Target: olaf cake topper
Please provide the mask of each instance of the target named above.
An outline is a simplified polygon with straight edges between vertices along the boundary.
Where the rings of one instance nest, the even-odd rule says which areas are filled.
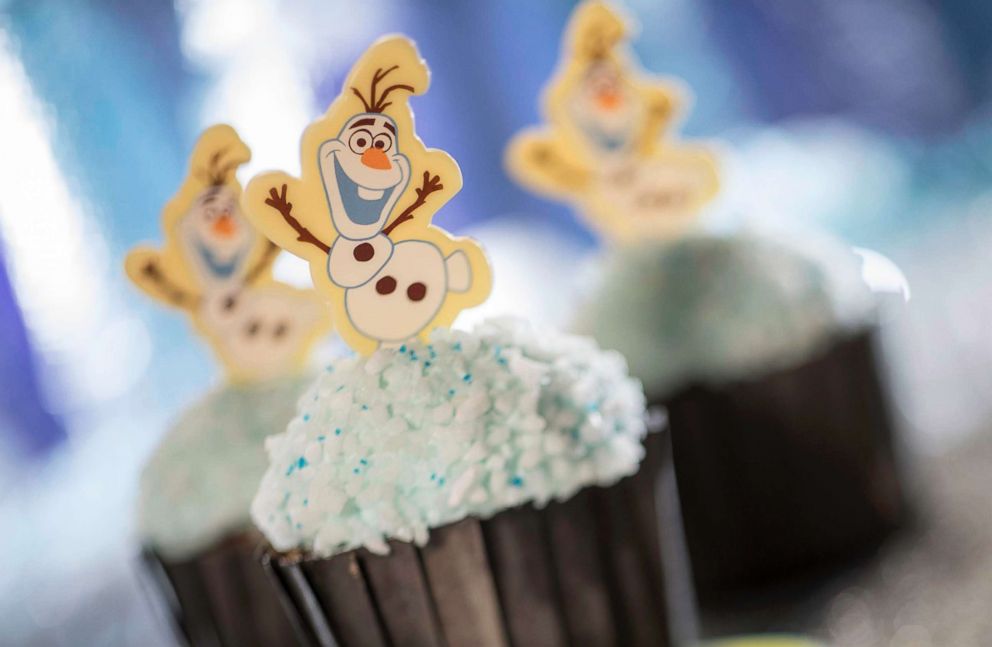
[[[559,68],[545,93],[543,107],[547,125],[518,133],[507,149],[507,167],[516,180],[536,191],[573,203],[600,233],[611,239],[620,241],[674,236],[691,223],[704,204],[715,196],[719,187],[715,158],[703,148],[679,143],[671,133],[684,94],[675,83],[650,76],[641,71],[627,51],[629,25],[615,9],[603,2],[589,1],[576,7],[567,30]]]
[[[165,241],[161,249],[140,245],[127,255],[124,266],[129,277],[142,291],[161,303],[188,313],[197,331],[208,341],[224,366],[229,380],[236,382],[253,382],[291,374],[301,369],[313,344],[330,329],[330,318],[323,303],[312,290],[300,290],[273,280],[270,269],[279,249],[253,229],[240,208],[241,187],[234,175],[239,167],[250,159],[251,153],[231,126],[217,125],[205,130],[194,146],[188,173],[179,190],[163,209],[161,221]]]
[[[301,178],[278,172],[260,175],[249,181],[243,201],[247,214],[258,229],[281,247],[308,261],[315,285],[331,302],[335,328],[343,341],[364,356],[381,347],[398,346],[414,338],[426,339],[433,328],[450,325],[462,309],[483,303],[491,289],[491,273],[483,249],[471,239],[454,237],[430,223],[436,211],[460,190],[463,178],[455,161],[443,150],[426,148],[415,132],[413,116],[408,104],[410,96],[427,92],[430,72],[410,39],[391,35],[374,43],[352,68],[339,95],[324,114],[308,126],[301,140]]]

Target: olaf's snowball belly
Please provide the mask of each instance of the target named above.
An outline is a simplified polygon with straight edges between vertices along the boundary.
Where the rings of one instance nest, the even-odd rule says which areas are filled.
[[[366,283],[379,272],[388,261],[393,251],[393,243],[386,235],[379,233],[370,239],[354,240],[339,236],[335,241],[328,255],[328,274],[333,283],[344,288],[357,287]]]
[[[389,260],[379,273],[363,285],[346,291],[345,304],[349,319],[358,331],[371,338],[386,342],[401,342],[409,339],[426,327],[439,311],[449,290],[462,291],[467,288],[467,259],[463,252],[456,252],[446,259],[438,247],[426,241],[411,240],[396,243]]]
[[[656,160],[639,166],[630,164],[613,170],[602,177],[597,187],[604,201],[615,206],[619,206],[634,219],[680,215],[693,204],[694,198],[701,190],[699,179],[694,176],[693,169],[685,169],[664,160]]]
[[[300,354],[305,348],[314,325],[323,315],[320,304],[306,294],[277,285],[255,288],[226,296],[213,310],[222,313],[214,317],[205,317],[203,323],[209,336],[215,339],[221,353],[227,357],[236,358],[241,367],[259,379],[272,379],[291,372]]]

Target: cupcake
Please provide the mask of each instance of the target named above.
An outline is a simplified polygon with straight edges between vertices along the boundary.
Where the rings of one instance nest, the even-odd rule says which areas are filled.
[[[443,151],[426,148],[416,135],[408,98],[426,91],[430,75],[412,41],[392,36],[376,42],[354,66],[338,99],[302,135],[300,178],[272,172],[251,179],[243,203],[252,222],[276,243],[309,262],[316,286],[332,305],[336,330],[358,355],[333,362],[309,389],[285,432],[266,441],[270,463],[252,506],[252,517],[271,545],[262,560],[293,621],[304,627],[307,640],[320,645],[434,644],[477,645],[588,643],[666,645],[692,615],[688,588],[678,555],[679,526],[671,479],[663,480],[666,436],[652,433],[656,459],[644,459],[646,424],[643,392],[617,353],[602,351],[590,340],[535,329],[519,319],[490,320],[468,333],[449,329],[460,310],[481,303],[491,291],[491,270],[482,248],[474,240],[453,237],[432,223],[433,214],[462,186],[458,165]],[[667,523],[659,523],[657,508],[666,510]]]
[[[691,608],[687,586],[663,568],[662,539],[669,543],[669,555],[678,551],[677,505],[670,487],[657,491],[663,461],[644,463],[645,401],[639,383],[628,376],[621,355],[600,350],[590,339],[537,329],[518,319],[490,319],[469,332],[437,329],[428,345],[418,342],[336,362],[311,385],[287,431],[266,441],[270,463],[252,506],[252,518],[270,542],[269,565],[317,644],[636,644],[669,645],[688,618],[672,617]],[[657,505],[676,521],[659,526]],[[651,434],[663,454],[666,436]],[[675,579],[668,592],[665,576]]]
[[[286,378],[257,384],[221,386],[187,409],[169,430],[144,469],[141,478],[138,507],[138,532],[155,581],[179,605],[170,610],[184,636],[193,644],[276,644],[291,631],[264,577],[259,577],[254,554],[261,536],[252,528],[249,515],[250,502],[267,465],[263,439],[286,425],[295,412],[295,402],[308,385],[303,378]],[[256,622],[243,622],[245,613]]]
[[[164,247],[142,247],[128,254],[125,267],[135,284],[153,298],[184,312],[216,353],[226,370],[227,380],[185,411],[165,435],[142,473],[137,513],[138,530],[147,571],[172,619],[179,639],[194,645],[284,644],[292,630],[264,576],[260,576],[254,554],[260,537],[250,523],[249,506],[266,464],[263,438],[282,429],[295,412],[293,404],[307,385],[303,365],[312,344],[330,326],[322,303],[309,291],[297,290],[271,280],[271,265],[277,249],[252,229],[240,211],[240,187],[233,174],[249,157],[248,149],[229,126],[214,126],[203,133],[194,150],[187,179],[163,212]]]
[[[898,484],[892,422],[876,358],[873,304],[853,253],[819,241],[785,242],[744,232],[716,235],[693,228],[696,216],[717,191],[716,161],[704,150],[669,135],[682,94],[673,82],[653,79],[636,70],[625,49],[627,23],[603,2],[587,2],[577,7],[566,38],[562,64],[546,95],[547,125],[520,133],[508,146],[508,169],[521,183],[537,191],[570,202],[608,242],[600,273],[576,317],[576,328],[628,357],[632,374],[642,380],[650,403],[668,409],[675,463],[697,590],[705,597],[780,581],[871,550],[900,520],[904,507]]]
[[[837,561],[867,553],[897,527],[905,511],[898,476],[893,422],[877,357],[877,332],[871,295],[861,281],[855,256],[845,249],[818,249],[815,254],[763,237],[741,234],[729,236],[688,236],[663,247],[632,249],[612,258],[597,292],[580,313],[578,327],[630,358],[633,373],[642,379],[650,402],[667,408],[688,542],[698,589],[708,596],[816,572]]]

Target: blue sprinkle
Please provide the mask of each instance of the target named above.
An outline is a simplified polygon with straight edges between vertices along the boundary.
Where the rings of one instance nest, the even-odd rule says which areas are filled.
[[[457,343],[453,344],[452,349],[456,351],[461,351],[462,347],[461,342],[455,342]]]
[[[462,378],[463,382],[467,383],[471,383],[472,381],[472,375],[468,373],[467,373]]]
[[[365,404],[364,404],[362,405],[361,406],[361,410],[366,411],[370,408]]]
[[[322,434],[317,437],[318,441],[323,442],[326,438],[326,436]]]
[[[437,478],[436,473],[432,472],[430,478],[433,482]]]
[[[502,357],[498,357],[497,360],[498,364],[505,366],[508,364],[508,360],[506,358]]]
[[[330,373],[334,371],[334,369],[333,365],[327,365],[325,369],[326,371],[326,372]]]
[[[336,390],[336,392],[340,392],[346,387],[343,385],[339,385]],[[315,399],[316,401],[316,397],[315,395]]]
[[[411,361],[415,361],[419,358],[415,351],[411,350],[410,353],[410,359]]]
[[[363,465],[368,465],[368,463],[367,459],[363,458],[358,461]]]
[[[523,483],[523,479],[521,477],[517,476],[510,480],[510,485],[514,486],[515,487],[522,487]]]
[[[399,352],[402,353],[406,353],[407,349],[406,345],[401,345],[400,349],[399,347]]]
[[[307,460],[302,456],[300,456],[297,462],[297,467],[301,469],[307,466],[308,464]]]
[[[353,468],[353,473],[357,475],[360,471],[359,468],[355,467],[357,468]]]
[[[454,388],[450,388],[448,392],[449,396],[454,396],[456,392],[456,391]]]
[[[335,434],[336,436],[340,436],[342,432],[342,429],[338,428],[335,429]]]
[[[440,477],[442,478],[438,479],[438,484],[439,486],[443,486],[444,485],[446,480],[445,477]]]
[[[295,525],[296,528],[298,529],[302,529],[302,524],[298,522]]]
[[[430,360],[425,360],[424,364],[425,368],[429,368],[432,364]]]
[[[308,421],[312,418],[311,417],[309,413],[305,413],[307,414],[304,414],[303,419],[304,422],[310,422]]]
[[[290,465],[285,474],[286,476],[290,476],[295,469],[296,468],[296,464],[294,463]]]
[[[303,505],[306,506],[308,506],[308,498],[305,498],[303,501]]]

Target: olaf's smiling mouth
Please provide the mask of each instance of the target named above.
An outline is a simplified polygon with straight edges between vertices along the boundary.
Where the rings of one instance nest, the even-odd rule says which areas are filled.
[[[375,224],[383,216],[383,212],[396,187],[389,188],[388,190],[372,189],[362,186],[349,177],[342,167],[336,154],[334,160],[334,169],[338,192],[346,216],[351,222],[362,226]]]

